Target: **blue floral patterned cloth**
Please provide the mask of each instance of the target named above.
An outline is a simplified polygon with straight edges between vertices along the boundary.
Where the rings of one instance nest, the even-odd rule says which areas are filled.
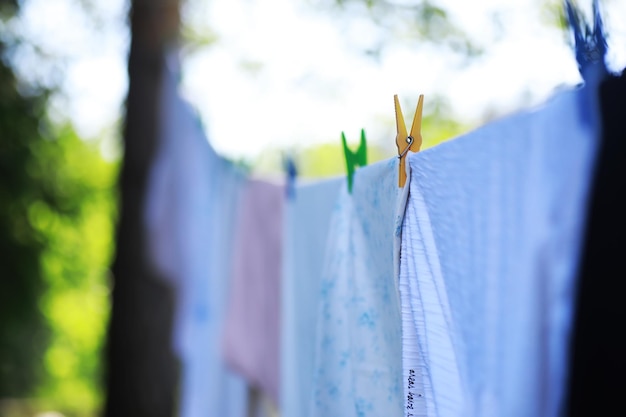
[[[352,194],[348,192],[344,181],[331,223],[326,259],[321,282],[317,330],[315,373],[311,402],[310,417],[385,417],[402,415],[403,401],[401,347],[401,327],[395,263],[397,211],[399,190],[397,182],[398,162],[396,158],[356,170]]]

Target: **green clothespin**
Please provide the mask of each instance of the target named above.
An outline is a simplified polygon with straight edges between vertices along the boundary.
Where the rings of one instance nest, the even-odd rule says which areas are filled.
[[[341,133],[342,141],[346,163],[348,191],[351,195],[353,183],[353,178],[356,166],[363,167],[367,165],[367,149],[364,129],[361,129],[361,137],[359,147],[355,153],[348,148],[344,132]]]

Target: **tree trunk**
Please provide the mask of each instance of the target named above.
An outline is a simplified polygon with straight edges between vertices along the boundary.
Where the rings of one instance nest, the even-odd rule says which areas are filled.
[[[173,292],[155,272],[148,261],[144,229],[143,208],[149,169],[156,150],[158,134],[158,106],[166,43],[177,40],[179,25],[179,0],[133,0],[130,9],[131,43],[128,65],[129,80],[124,135],[124,157],[120,177],[120,214],[117,232],[117,251],[113,265],[112,310],[109,324],[106,357],[107,363],[106,385],[107,393],[104,415],[108,417],[172,417],[175,409],[175,392],[177,381],[177,365],[171,347],[171,334],[174,303]]]

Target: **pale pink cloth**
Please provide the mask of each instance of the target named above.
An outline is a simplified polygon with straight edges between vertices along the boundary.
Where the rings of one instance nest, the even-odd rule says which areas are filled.
[[[257,180],[250,180],[244,187],[234,239],[232,288],[223,337],[223,352],[226,362],[274,401],[275,405],[279,404],[280,370],[280,289],[281,285],[283,207],[285,198],[284,186]]]

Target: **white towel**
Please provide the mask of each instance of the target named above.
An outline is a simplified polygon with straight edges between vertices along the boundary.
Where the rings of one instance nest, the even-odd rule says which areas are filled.
[[[557,417],[563,397],[567,366],[567,349],[572,317],[577,262],[588,187],[596,145],[595,129],[580,118],[582,90],[561,92],[541,108],[496,121],[464,136],[408,157],[410,166],[410,193],[403,227],[400,286],[402,300],[404,344],[403,349],[405,390],[409,371],[413,368],[417,378],[412,396],[415,415],[446,417],[541,417]]]

